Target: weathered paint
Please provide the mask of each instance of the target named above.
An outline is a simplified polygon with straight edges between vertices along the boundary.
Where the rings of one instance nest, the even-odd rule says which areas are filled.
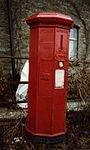
[[[69,29],[73,26],[73,22],[71,18],[62,14],[54,13],[39,13],[28,18],[27,22],[31,29],[30,32],[30,56],[29,77],[29,89],[28,93],[29,97],[28,102],[28,114],[26,126],[27,130],[34,135],[43,136],[51,136],[49,137],[65,134],[66,130],[66,100],[67,96],[68,74],[68,53],[69,33]],[[54,73],[58,70],[60,73],[64,72],[63,86],[57,87],[55,84],[55,78],[57,78]],[[60,77],[63,75],[59,73]]]

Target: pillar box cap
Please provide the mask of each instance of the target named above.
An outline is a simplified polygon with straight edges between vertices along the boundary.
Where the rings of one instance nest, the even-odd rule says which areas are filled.
[[[70,27],[72,27],[74,23],[70,16],[65,15],[60,13],[48,12],[45,12],[41,13],[35,14],[29,17],[28,18],[26,21],[29,26],[37,25],[42,24],[58,24]]]

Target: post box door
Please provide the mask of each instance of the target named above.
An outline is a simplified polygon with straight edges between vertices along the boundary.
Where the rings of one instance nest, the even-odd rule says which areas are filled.
[[[65,133],[66,129],[65,122],[66,103],[67,87],[67,83],[68,67],[68,40],[67,42],[68,37],[68,33],[69,33],[67,29],[66,31],[62,29],[57,29],[56,34],[56,39],[55,44],[56,42],[55,51],[55,65],[54,67],[55,71],[54,69],[55,75],[54,73],[55,78],[54,83],[54,94],[53,98],[54,96],[53,105],[53,112],[52,117],[53,115],[53,125],[52,129],[53,127],[53,132],[56,133],[60,132]],[[58,123],[58,127],[57,125]]]

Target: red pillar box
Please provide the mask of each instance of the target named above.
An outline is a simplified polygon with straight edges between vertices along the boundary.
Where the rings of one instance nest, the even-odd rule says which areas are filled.
[[[68,16],[62,14],[56,13],[38,13],[40,14],[33,15],[28,18],[27,23],[30,27],[30,64],[29,69],[30,67],[29,74],[29,91],[28,96],[29,94],[28,105],[28,114],[26,126],[27,131],[33,135],[37,136],[52,137],[65,134],[66,130],[66,101],[67,97],[68,77],[68,56],[69,34],[69,29],[72,27],[73,23],[72,19]]]

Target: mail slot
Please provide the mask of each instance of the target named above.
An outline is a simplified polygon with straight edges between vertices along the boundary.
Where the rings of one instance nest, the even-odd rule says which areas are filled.
[[[70,29],[73,25],[73,21],[70,17],[63,14],[55,13],[50,13],[46,12],[48,13],[41,13],[30,16],[27,20],[27,23],[30,27],[30,53],[29,74],[29,81],[28,102],[28,115],[26,124],[26,128],[29,133],[35,136],[54,137],[60,135],[64,135],[66,132],[66,101],[67,97],[68,79],[68,59],[69,31]]]

